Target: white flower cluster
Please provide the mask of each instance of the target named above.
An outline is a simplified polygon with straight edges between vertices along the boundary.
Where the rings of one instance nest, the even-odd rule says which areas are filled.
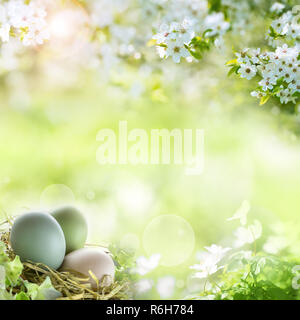
[[[255,25],[253,22],[256,18],[257,15],[262,16],[266,19],[268,15],[267,12],[270,5],[270,0],[255,0],[251,1],[231,0],[221,0],[219,10],[223,11],[231,24],[231,32],[238,34],[243,35],[253,29]],[[271,5],[270,11],[272,15],[281,15],[286,6],[286,2],[287,3],[292,1],[287,0],[280,0],[284,3],[280,3],[276,2]],[[214,1],[211,2],[214,3]]]
[[[295,41],[299,42],[300,38],[300,25],[297,20],[297,16],[291,11],[288,11],[280,15],[278,19],[273,20],[271,27],[267,36],[270,45],[274,47],[278,46],[285,42],[290,41],[294,42]],[[276,13],[280,13],[283,9],[281,6],[280,8],[278,3],[276,8],[272,7]]]
[[[230,26],[229,22],[225,20],[224,14],[221,12],[216,12],[211,14],[210,14],[205,18],[203,27],[201,28],[205,31],[206,30],[212,30],[205,34],[209,37],[215,36],[217,37],[221,37],[226,33]]]
[[[120,61],[120,58],[138,56],[138,52],[134,44],[135,40],[138,38],[136,26],[132,23],[132,19],[135,20],[137,19],[130,16],[133,11],[132,8],[133,0],[90,0],[88,3],[88,11],[91,18],[90,24],[92,29],[98,30],[101,40],[100,39],[101,44],[99,51],[100,56],[105,68],[109,70],[114,66],[118,65]]]
[[[175,63],[179,63],[182,57],[186,58],[190,56],[190,54],[187,48],[190,42],[194,37],[195,33],[191,27],[191,25],[188,20],[184,20],[181,24],[174,22],[169,25],[164,23],[160,27],[159,33],[155,34],[153,38],[156,42],[158,44],[157,49],[158,53],[161,58],[166,58],[170,56],[172,57]]]
[[[270,12],[274,13],[279,14],[282,12],[285,7],[285,5],[281,3],[277,2],[276,2],[271,6],[270,11]]]
[[[116,16],[124,13],[128,8],[130,4],[130,0],[89,0],[88,3],[89,10],[91,13],[90,15],[92,20],[92,24],[93,24],[101,28],[109,26],[114,24]]]
[[[26,46],[43,44],[45,40],[49,40],[49,32],[47,29],[47,24],[45,18],[47,14],[40,1],[33,1],[17,0],[3,1],[0,1],[0,39],[4,42],[8,42],[11,37],[16,37]]]
[[[199,23],[199,20],[203,20],[207,16],[208,12],[208,2],[205,0],[166,0],[140,0],[142,11],[143,9],[145,18],[149,18],[152,22],[155,27],[162,23],[161,19],[156,20],[158,16],[161,16],[164,22],[169,24],[173,22],[180,22],[187,18],[192,21],[195,26]]]
[[[136,261],[136,267],[133,271],[133,272],[143,276],[154,270],[154,269],[158,267],[161,258],[160,254],[154,254],[147,258],[143,256],[138,257]]]
[[[221,4],[225,9],[227,13],[227,15],[231,23],[232,30],[236,33],[241,34],[245,34],[246,30],[252,27],[253,27],[253,23],[251,23],[251,12],[250,3],[247,1],[233,0],[221,0]]]
[[[198,253],[198,258],[200,261],[200,263],[192,266],[189,268],[196,270],[194,277],[199,278],[199,279],[206,278],[215,273],[219,270],[223,268],[225,266],[219,265],[219,263],[225,256],[227,252],[231,250],[231,248],[224,248],[220,246],[213,244],[213,245],[209,247],[205,247],[206,251],[205,251]]]
[[[258,88],[250,94],[260,99],[263,104],[272,96],[279,98],[281,104],[286,104],[290,102],[296,103],[300,94],[300,65],[299,61],[300,47],[299,38],[300,34],[299,29],[299,25],[292,23],[292,12],[287,12],[278,19],[273,21],[270,31],[274,38],[279,36],[280,41],[286,41],[272,51],[261,52],[260,48],[254,49],[245,49],[241,52],[236,54],[237,58],[235,63],[231,64],[232,68],[243,78],[250,80],[256,75],[259,77]]]
[[[232,248],[224,248],[221,246],[213,244],[213,245],[209,247],[205,247],[206,251],[199,252],[197,255],[197,259],[200,260],[200,263],[192,266],[189,268],[196,270],[194,277],[201,279],[206,279],[213,275],[225,267],[229,259],[236,255],[245,256],[251,257],[252,253],[250,250],[246,251],[239,249],[245,245],[251,244],[261,237],[262,231],[262,227],[259,221],[255,220],[253,224],[247,226],[247,216],[249,212],[250,208],[249,202],[245,200],[235,214],[230,218],[226,220],[228,221],[239,220],[240,225],[234,233],[235,237]],[[235,249],[239,248],[238,251],[234,251],[234,247]]]
[[[277,47],[275,51],[261,53],[259,48],[255,50],[246,49],[240,53],[236,53],[239,66],[238,72],[242,78],[251,79],[256,75],[258,75],[260,79],[258,89],[252,92],[251,95],[260,98],[271,96],[275,96],[279,98],[281,103],[284,104],[291,102],[296,103],[296,101],[300,92],[300,64],[298,60],[299,52],[299,46],[295,46],[290,48],[285,44],[281,47]]]
[[[161,58],[173,57],[174,62],[179,63],[182,58],[190,58],[187,60],[192,60],[192,56],[197,57],[197,55],[191,55],[191,51],[193,48],[192,39],[197,36],[202,36],[197,39],[198,43],[197,50],[200,50],[199,57],[204,44],[205,50],[208,45],[207,39],[210,39],[217,45],[221,43],[222,36],[226,33],[230,26],[230,24],[226,21],[223,12],[215,12],[209,13],[209,6],[207,0],[194,0],[162,1],[158,4],[157,0],[150,0],[150,2],[154,3],[160,11],[162,18],[158,24],[159,26],[157,29],[157,21],[153,22],[154,30],[155,28],[158,32],[152,36],[156,42],[158,52]]]

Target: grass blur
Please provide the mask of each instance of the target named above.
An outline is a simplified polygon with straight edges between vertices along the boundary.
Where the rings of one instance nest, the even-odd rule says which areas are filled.
[[[225,62],[231,58],[230,52],[222,53],[213,52],[196,66],[197,71],[192,72],[189,66],[175,66],[167,60],[163,74],[143,75],[143,70],[139,72],[129,67],[114,76],[114,84],[98,81],[101,74],[87,73],[81,74],[74,85],[67,87],[48,86],[31,78],[21,79],[21,85],[15,85],[10,92],[3,84],[0,106],[0,199],[1,211],[13,215],[39,208],[49,208],[68,201],[81,207],[86,214],[90,226],[89,241],[93,243],[127,245],[136,249],[135,256],[146,255],[143,242],[144,231],[154,217],[164,214],[181,216],[192,226],[195,236],[195,245],[192,249],[192,254],[184,263],[171,267],[159,267],[149,277],[154,279],[165,276],[174,276],[176,280],[176,289],[172,297],[178,298],[193,285],[188,267],[196,261],[195,254],[205,246],[215,243],[224,242],[232,235],[235,225],[226,221],[240,206],[245,199],[251,203],[250,217],[263,222],[263,238],[258,242],[261,246],[276,225],[282,223],[290,240],[290,251],[296,255],[300,254],[298,234],[300,223],[299,209],[300,145],[297,129],[299,122],[298,117],[282,112],[272,101],[260,108],[256,100],[250,96],[251,84],[232,77],[228,78]],[[100,144],[96,140],[97,131],[104,128],[118,129],[119,120],[127,120],[129,128],[140,128],[148,130],[156,128],[200,128],[205,130],[205,169],[201,176],[185,176],[183,167],[174,165],[100,166],[96,160],[96,151]],[[160,298],[158,291],[154,288],[143,297],[150,298]],[[169,243],[171,250],[183,250],[180,244]],[[138,81],[144,85],[143,93],[139,94]],[[47,187],[55,185],[53,196]],[[13,81],[19,83],[17,74]],[[29,81],[24,88],[23,80]]]

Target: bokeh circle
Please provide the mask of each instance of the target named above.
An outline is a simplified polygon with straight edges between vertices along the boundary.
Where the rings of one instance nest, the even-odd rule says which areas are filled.
[[[40,199],[40,205],[43,206],[48,207],[52,207],[70,204],[68,205],[74,204],[75,200],[75,196],[73,192],[70,188],[65,185],[61,184],[54,184],[46,187],[41,194]]]
[[[153,219],[147,226],[144,231],[143,238],[143,245],[147,255],[157,254],[161,254],[160,264],[169,267],[178,265],[186,261],[193,252],[195,244],[195,237],[193,229],[189,223],[182,217],[174,215],[162,215]]]

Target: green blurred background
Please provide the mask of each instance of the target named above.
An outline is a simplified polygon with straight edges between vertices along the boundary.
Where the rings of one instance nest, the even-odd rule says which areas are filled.
[[[16,74],[8,80],[3,75],[0,103],[0,192],[1,218],[7,213],[13,215],[40,208],[49,209],[63,203],[69,203],[79,206],[84,211],[89,223],[89,243],[115,244],[124,248],[133,249],[135,257],[142,255],[147,256],[144,232],[154,218],[161,215],[181,216],[193,229],[195,240],[167,242],[171,252],[178,252],[179,261],[187,249],[192,252],[182,263],[171,266],[160,266],[145,277],[154,281],[166,276],[174,280],[174,289],[168,298],[178,298],[197,289],[188,267],[196,262],[196,253],[205,246],[220,242],[226,244],[236,226],[225,220],[234,214],[245,199],[251,204],[250,218],[263,222],[263,236],[260,242],[261,246],[274,231],[285,235],[289,240],[289,252],[299,256],[300,250],[298,235],[300,222],[299,208],[300,194],[300,142],[298,137],[299,117],[284,112],[272,101],[262,107],[249,95],[253,88],[253,83],[232,77],[228,78],[225,62],[232,58],[230,44],[227,51],[219,52],[214,51],[207,55],[204,60],[194,65],[187,64],[175,65],[171,61],[160,62],[165,64],[162,71],[148,73],[144,67],[126,66],[114,74],[110,82],[103,81],[102,71],[81,72],[72,85],[65,86],[61,85],[52,86],[32,73],[26,75]],[[147,130],[158,128],[199,128],[205,130],[205,166],[203,174],[196,176],[186,176],[182,166],[168,165],[99,165],[96,160],[96,153],[100,144],[96,140],[97,132],[105,127],[117,130],[120,120],[128,120],[128,129],[139,128]],[[140,296],[146,298],[161,298],[160,292],[155,286]],[[160,240],[161,231],[153,232],[153,241]],[[258,44],[262,37],[258,35],[252,42]],[[231,38],[229,42],[236,46],[236,39]]]

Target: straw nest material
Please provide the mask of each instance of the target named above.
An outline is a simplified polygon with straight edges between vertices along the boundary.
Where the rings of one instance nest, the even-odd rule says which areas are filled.
[[[87,283],[88,277],[86,276],[72,271],[68,272],[55,270],[41,263],[27,262],[23,262],[23,270],[21,275],[22,279],[38,285],[42,284],[47,277],[49,277],[54,288],[61,293],[61,297],[56,300],[117,300],[128,299],[129,283],[125,281],[123,282],[114,281],[110,286],[102,286],[93,274],[91,272],[91,276],[97,282],[97,289],[92,289],[90,284]],[[9,242],[11,221],[9,220],[1,223],[0,224],[2,226],[6,225],[5,231],[0,231],[0,240],[5,244],[7,253],[10,258],[14,259],[15,255],[11,247]],[[13,293],[17,293],[21,290],[17,287],[13,287]],[[106,279],[102,279],[103,284]]]

